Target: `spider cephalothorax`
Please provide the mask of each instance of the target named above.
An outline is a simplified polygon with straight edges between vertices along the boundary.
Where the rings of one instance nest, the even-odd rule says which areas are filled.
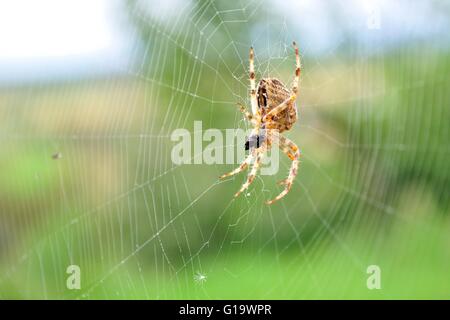
[[[295,78],[290,92],[281,81],[275,78],[264,78],[260,80],[257,87],[255,82],[254,61],[254,52],[252,47],[250,50],[250,65],[251,105],[252,113],[248,112],[244,106],[240,105],[240,109],[253,126],[253,129],[245,144],[245,149],[250,150],[250,154],[246,158],[239,167],[229,173],[222,175],[221,178],[228,177],[238,173],[246,169],[250,163],[254,160],[252,168],[246,181],[235,195],[237,196],[246,189],[253,181],[259,168],[263,154],[272,147],[273,142],[277,143],[282,151],[292,160],[292,164],[288,177],[280,183],[286,187],[275,199],[265,202],[271,204],[285,196],[289,191],[296,176],[300,154],[297,146],[289,139],[281,135],[282,132],[290,129],[297,120],[297,112],[296,101],[298,89],[298,84],[301,70],[299,52],[297,46],[294,41],[296,60]]]

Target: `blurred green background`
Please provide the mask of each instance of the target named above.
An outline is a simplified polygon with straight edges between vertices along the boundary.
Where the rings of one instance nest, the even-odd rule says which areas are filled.
[[[107,7],[106,21],[121,32],[125,54],[91,59],[89,54],[48,55],[44,64],[27,56],[26,63],[14,56],[0,58],[5,70],[0,80],[0,297],[8,299],[191,299],[250,298],[255,299],[450,298],[449,136],[450,96],[449,6],[443,0],[425,3],[333,1],[172,1],[161,3],[150,1],[85,2],[84,15]],[[299,43],[303,66],[298,103],[300,115],[297,125],[286,135],[300,146],[304,156],[294,186],[286,198],[269,207],[263,203],[282,191],[275,183],[287,175],[291,161],[281,156],[280,171],[274,176],[258,176],[247,194],[233,200],[233,195],[245,180],[246,172],[221,182],[217,177],[237,165],[223,164],[174,165],[170,155],[174,144],[169,138],[174,129],[185,128],[192,132],[194,121],[202,121],[204,128],[249,128],[234,104],[240,102],[248,106],[248,49],[253,44],[256,52],[256,78],[277,77],[290,86],[294,71],[293,39]],[[79,265],[81,272],[81,290],[69,290],[66,285],[68,265]],[[381,272],[381,289],[369,290],[366,284],[369,265],[379,265]],[[27,6],[14,13],[26,19]],[[86,35],[95,31],[85,24]],[[120,43],[112,32],[111,43]],[[73,30],[82,30],[80,21]],[[106,46],[101,53],[113,51]]]

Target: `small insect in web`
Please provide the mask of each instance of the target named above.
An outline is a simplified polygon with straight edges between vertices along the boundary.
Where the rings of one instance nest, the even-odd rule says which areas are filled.
[[[206,282],[207,280],[207,276],[205,274],[198,272],[194,275],[194,280],[198,283],[202,284]]]
[[[54,153],[52,156],[52,159],[57,160],[62,158],[62,154],[60,152],[56,152],[58,153]]]
[[[252,114],[246,110],[245,106],[238,104],[240,110],[253,127],[252,131],[245,144],[245,149],[251,151],[240,166],[232,171],[221,176],[220,178],[224,178],[232,176],[245,170],[254,159],[253,165],[246,181],[235,195],[236,197],[248,188],[255,178],[261,163],[262,156],[271,148],[273,143],[276,142],[281,150],[290,158],[292,162],[288,177],[278,183],[284,186],[284,190],[275,198],[266,202],[266,204],[272,204],[276,201],[282,198],[290,191],[293,181],[297,174],[300,152],[296,144],[289,139],[280,134],[283,132],[290,130],[297,120],[298,116],[296,102],[301,68],[299,52],[297,45],[293,42],[295,53],[296,64],[295,75],[291,90],[288,90],[284,84],[279,80],[275,78],[264,78],[260,80],[257,87],[255,81],[254,58],[254,49],[250,48],[249,62],[250,68],[250,97]]]

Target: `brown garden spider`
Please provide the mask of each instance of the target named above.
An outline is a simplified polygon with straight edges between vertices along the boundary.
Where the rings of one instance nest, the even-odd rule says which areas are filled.
[[[296,100],[301,69],[299,51],[295,42],[293,42],[296,58],[296,65],[295,76],[291,91],[289,91],[281,81],[275,78],[264,78],[259,81],[257,88],[255,88],[254,53],[253,48],[250,48],[249,62],[250,66],[250,93],[252,113],[248,112],[244,106],[239,104],[240,109],[253,126],[252,131],[245,144],[245,149],[250,150],[250,154],[246,158],[239,167],[228,173],[221,176],[220,178],[228,177],[236,174],[246,169],[250,163],[254,160],[253,165],[246,181],[235,195],[235,197],[247,189],[254,180],[261,163],[262,155],[271,148],[273,142],[277,142],[280,148],[292,161],[292,163],[288,177],[279,183],[285,187],[283,191],[276,197],[272,200],[266,202],[266,204],[271,204],[285,196],[290,190],[294,179],[297,174],[300,153],[296,144],[280,134],[290,129],[297,120],[297,113]]]

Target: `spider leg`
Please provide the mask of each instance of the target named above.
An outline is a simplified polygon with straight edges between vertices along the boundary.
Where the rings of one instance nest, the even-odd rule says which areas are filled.
[[[283,152],[284,153],[288,156],[291,161],[294,161],[295,157],[296,157],[295,152],[296,151],[291,150],[289,147],[285,146],[280,146],[280,150],[281,148]]]
[[[299,150],[295,143],[285,137],[281,136],[279,138],[279,146],[282,151],[292,160],[290,171],[288,177],[280,182],[285,188],[278,196],[273,199],[265,202],[269,205],[284,197],[290,190],[293,182],[297,174],[300,154]],[[293,153],[293,159],[291,157]]]
[[[255,120],[252,114],[246,110],[245,106],[240,103],[237,103],[237,105],[242,113],[243,113],[247,120],[253,124],[255,121]]]
[[[284,153],[288,156],[291,161],[294,161],[295,157],[295,152],[292,151],[291,148],[285,145],[281,146],[280,144],[279,146],[283,153]],[[288,180],[287,178],[277,182],[278,185],[286,185]]]
[[[295,77],[293,82],[292,89],[293,94],[297,95],[298,90],[298,86],[301,70],[300,58],[299,54],[299,50],[295,41],[294,40],[293,45],[295,50],[296,60],[296,64]]]
[[[257,116],[259,113],[256,95],[255,71],[254,66],[254,52],[253,47],[250,48],[249,61],[249,67],[250,87],[251,91],[250,92],[251,104],[252,112],[254,116]]]
[[[241,172],[245,170],[248,166],[252,160],[254,155],[252,154],[254,153],[250,153],[246,158],[240,165],[240,166],[236,168],[232,171],[228,173],[224,174],[219,177],[221,179],[232,176]]]
[[[298,147],[292,141],[280,134],[278,130],[274,129],[276,130],[270,130],[270,133],[273,138],[270,140],[276,141],[278,145],[282,152],[288,156],[292,162],[295,158],[295,152],[298,151]]]
[[[299,50],[296,43],[294,42],[293,41],[294,50],[295,48],[296,62],[295,76],[292,87],[292,92],[291,96],[278,106],[273,109],[268,113],[264,116],[263,122],[264,122],[271,119],[276,115],[284,110],[288,106],[296,100],[298,91],[298,86],[301,70],[300,58],[299,54]]]
[[[255,161],[249,174],[246,181],[242,186],[241,189],[233,196],[235,197],[239,196],[243,191],[245,191],[254,180],[256,176],[256,174],[260,166],[262,156],[262,152],[258,151],[256,151],[256,156]]]

